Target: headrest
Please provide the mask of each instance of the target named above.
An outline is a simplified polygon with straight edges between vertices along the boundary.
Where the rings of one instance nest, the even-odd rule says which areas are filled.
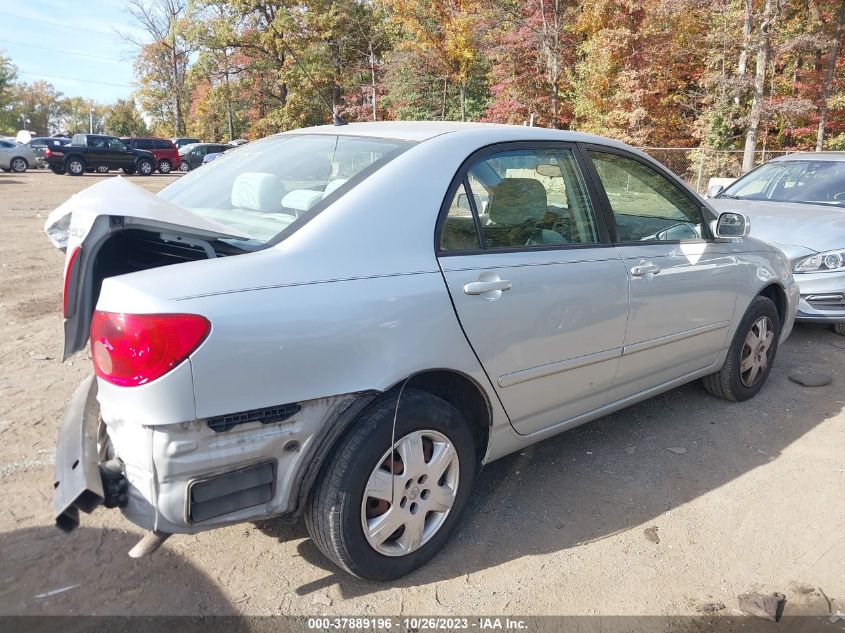
[[[328,182],[322,194],[322,198],[326,197],[341,186],[346,183],[348,179],[339,178],[341,179],[334,179]]]
[[[279,212],[281,208],[281,200],[285,192],[285,187],[281,179],[272,174],[260,172],[246,172],[237,176],[233,183],[231,194],[231,203],[233,207],[264,212]]]
[[[548,207],[546,191],[543,185],[538,180],[530,178],[504,178],[491,191],[488,206],[488,212],[491,221],[500,226],[518,226],[527,220],[539,221],[546,214]]]

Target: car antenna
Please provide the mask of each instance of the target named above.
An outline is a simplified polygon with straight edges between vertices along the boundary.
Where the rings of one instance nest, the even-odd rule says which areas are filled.
[[[312,87],[317,93],[320,99],[332,114],[333,126],[344,126],[349,124],[337,113],[337,110],[331,105],[317,86],[310,74],[300,63],[293,51],[283,39],[280,40],[282,44]]]

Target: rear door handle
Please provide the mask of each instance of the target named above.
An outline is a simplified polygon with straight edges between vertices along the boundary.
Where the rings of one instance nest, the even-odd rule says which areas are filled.
[[[496,291],[505,291],[512,288],[512,283],[507,280],[499,280],[497,281],[479,281],[467,283],[464,287],[464,293],[468,295],[480,295],[487,292]]]
[[[630,274],[635,277],[642,277],[648,274],[658,274],[661,270],[660,266],[652,263],[645,263],[638,265],[631,268]]]

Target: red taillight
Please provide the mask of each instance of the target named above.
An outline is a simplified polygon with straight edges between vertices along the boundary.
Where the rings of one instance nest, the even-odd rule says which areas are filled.
[[[63,296],[62,305],[63,315],[66,319],[69,316],[68,311],[69,296],[68,294],[69,284],[75,262],[80,249],[78,246],[71,253],[65,270],[63,286]]]
[[[44,153],[45,157],[49,157],[52,156],[52,152],[49,147],[46,147]]]
[[[92,354],[96,375],[111,383],[120,386],[136,386],[146,384],[162,376],[184,360],[199,346],[209,333],[211,328],[210,322],[202,316],[190,314],[160,314],[138,315],[95,311],[92,318],[90,337]]]

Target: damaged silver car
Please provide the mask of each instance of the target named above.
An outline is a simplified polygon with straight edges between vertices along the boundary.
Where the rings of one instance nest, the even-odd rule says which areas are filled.
[[[54,498],[57,524],[68,532],[79,524],[79,512],[114,506],[149,533],[132,552],[151,553],[165,538],[268,517],[303,518],[318,549],[343,569],[367,579],[392,580],[426,563],[454,532],[480,466],[523,447],[700,377],[709,393],[732,400],[749,399],[761,389],[795,317],[799,293],[783,253],[749,236],[742,213],[717,213],[674,175],[636,149],[599,137],[536,128],[452,123],[377,123],[296,130],[246,145],[152,195],[121,178],[104,180],[70,199],[47,219],[46,233],[66,254],[64,284],[65,358],[90,345],[95,374],[79,387],[62,423],[57,448]]]

